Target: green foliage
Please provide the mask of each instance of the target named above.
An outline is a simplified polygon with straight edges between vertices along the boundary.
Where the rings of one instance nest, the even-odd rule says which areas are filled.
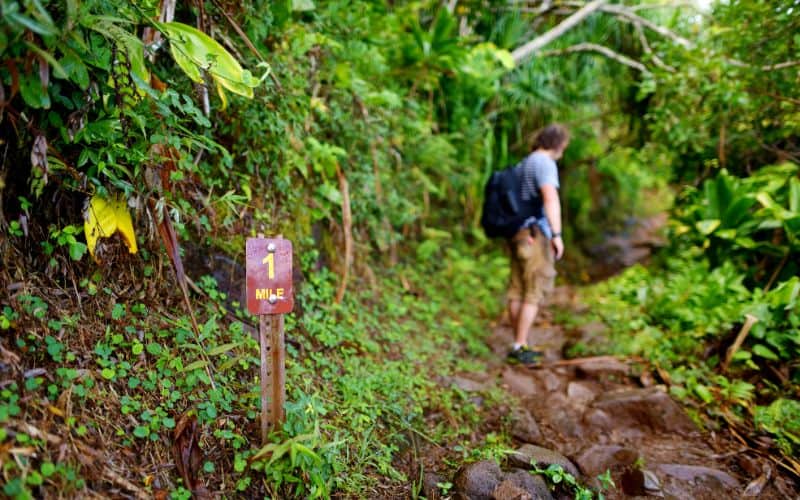
[[[573,496],[575,500],[592,500],[594,499],[603,500],[605,497],[602,492],[596,492],[589,488],[580,484],[574,476],[564,470],[563,466],[556,464],[551,464],[545,469],[539,468],[537,464],[533,463],[534,468],[531,472],[531,474],[543,476],[552,489],[559,489]],[[598,476],[602,489],[615,488],[615,484],[610,477],[609,470],[605,474]]]
[[[715,177],[705,181],[699,190],[686,189],[676,207],[676,219],[678,223],[674,227],[674,232],[683,242],[700,247],[715,265],[730,259],[759,271],[755,264],[765,255],[779,257],[789,256],[800,252],[800,179],[797,165],[787,163],[781,165],[762,168],[745,178],[735,178],[723,170]],[[789,269],[777,269],[789,276],[797,273],[796,264],[787,262]],[[765,277],[754,275],[756,279]]]
[[[790,399],[785,399],[781,398],[774,401],[767,407],[760,406],[756,408],[755,417],[755,423],[757,427],[777,436],[778,440],[778,445],[783,452],[788,455],[792,455],[794,451],[800,447],[800,402]]]
[[[715,2],[706,24],[693,35],[691,47],[685,48],[666,40],[654,47],[673,68],[653,67],[653,76],[643,80],[639,97],[649,100],[647,120],[654,137],[664,140],[682,156],[676,170],[681,179],[693,180],[698,173],[715,165],[721,165],[738,174],[751,171],[753,166],[775,162],[777,158],[796,157],[798,144],[793,140],[800,118],[797,107],[792,101],[796,84],[796,65],[780,66],[797,59],[795,47],[800,22],[791,2],[768,3],[755,0],[744,0],[735,2]],[[746,29],[741,28],[746,19]]]

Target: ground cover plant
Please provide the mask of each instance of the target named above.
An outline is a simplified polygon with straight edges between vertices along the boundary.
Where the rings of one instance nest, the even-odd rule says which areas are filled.
[[[477,407],[464,392],[446,382],[450,373],[469,372],[488,350],[481,341],[486,320],[497,313],[496,302],[487,298],[502,286],[503,259],[491,253],[477,260],[486,271],[480,275],[463,273],[463,267],[475,262],[449,247],[450,263],[424,269],[404,268],[377,277],[377,282],[335,304],[336,278],[329,272],[312,273],[298,300],[302,313],[288,317],[287,393],[286,423],[263,448],[258,438],[259,398],[257,374],[258,352],[250,317],[233,317],[213,277],[203,275],[199,280],[204,306],[196,312],[202,333],[196,338],[177,301],[172,308],[127,296],[114,277],[97,276],[81,285],[85,308],[108,313],[78,321],[77,313],[55,320],[48,310],[73,310],[78,305],[22,293],[3,313],[9,322],[3,330],[14,342],[5,355],[23,352],[30,368],[3,387],[0,409],[10,460],[4,462],[4,494],[22,499],[54,489],[77,495],[98,488],[105,480],[119,487],[116,476],[95,477],[89,464],[92,448],[126,458],[125,468],[143,481],[136,489],[182,497],[197,489],[197,481],[231,495],[265,492],[273,496],[328,497],[333,490],[345,494],[400,494],[418,478],[397,468],[395,457],[421,438],[438,444],[455,466],[465,453],[479,457],[509,445],[505,436],[490,440],[473,432],[494,404],[508,404],[505,393],[486,392],[487,402]],[[183,482],[176,480],[170,464],[173,439],[192,432],[195,445],[178,440],[188,453],[199,454],[197,463],[189,461]],[[52,449],[53,440],[76,442],[86,456],[76,460]],[[307,271],[316,262],[315,252],[303,256]],[[485,292],[475,295],[478,281],[486,282]],[[123,420],[108,420],[117,413]]]

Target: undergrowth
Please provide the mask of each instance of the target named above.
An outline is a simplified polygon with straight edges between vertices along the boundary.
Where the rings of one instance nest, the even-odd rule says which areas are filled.
[[[660,268],[652,269],[636,266],[605,282],[585,290],[583,296],[594,312],[589,316],[608,325],[608,336],[602,343],[581,346],[591,351],[643,357],[665,373],[672,394],[694,406],[696,419],[700,423],[728,422],[757,428],[774,436],[780,449],[788,455],[798,445],[796,387],[799,375],[792,362],[781,372],[772,372],[768,365],[779,359],[772,349],[788,357],[778,348],[789,349],[795,344],[796,332],[790,324],[797,321],[794,303],[798,285],[796,277],[767,293],[750,290],[742,284],[742,277],[730,263],[710,270],[708,262],[671,258]],[[750,333],[754,338],[734,354],[727,370],[721,369],[727,350],[741,329],[745,315],[760,312],[762,323]],[[775,319],[787,317],[787,323]],[[704,414],[712,420],[698,418]]]
[[[311,497],[407,494],[425,460],[418,457],[414,469],[397,465],[423,441],[440,449],[441,469],[455,468],[463,459],[489,457],[510,444],[505,434],[475,435],[474,430],[485,418],[484,413],[507,397],[499,390],[486,391],[480,404],[448,382],[447,375],[477,370],[488,351],[483,341],[488,318],[498,312],[497,294],[505,279],[505,259],[497,254],[469,255],[466,244],[427,249],[437,256],[423,266],[402,263],[378,275],[374,283],[355,283],[339,305],[334,302],[337,277],[326,269],[311,273],[319,252],[301,243],[298,257],[308,278],[297,293],[297,313],[287,315],[287,391],[286,422],[263,449],[257,436],[259,419],[258,344],[253,338],[253,318],[225,304],[228,299],[210,275],[196,280],[204,295],[193,297],[201,332],[198,338],[174,293],[168,290],[172,277],[165,274],[163,288],[141,287],[126,291],[100,272],[79,284],[76,298],[39,294],[33,286],[18,291],[2,309],[4,379],[0,395],[2,434],[4,494],[14,498],[43,497],[58,491],[70,495],[120,488],[120,476],[148,494],[168,493],[176,499],[189,495],[189,488],[174,471],[173,435],[187,414],[197,418],[202,459],[196,472],[210,490],[233,496]],[[107,457],[107,473],[98,474],[92,464],[96,457],[86,450],[97,450]],[[156,257],[149,256],[139,267],[153,266]]]

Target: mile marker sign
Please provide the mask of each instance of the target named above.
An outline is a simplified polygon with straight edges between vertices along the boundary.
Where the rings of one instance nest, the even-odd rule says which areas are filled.
[[[248,310],[253,314],[282,314],[291,312],[293,305],[292,274],[292,246],[291,241],[284,239],[248,238],[246,242],[246,293]]]
[[[270,421],[274,430],[278,428],[284,420],[285,384],[285,347],[283,314],[291,312],[293,305],[292,274],[292,243],[282,238],[267,239],[260,236],[256,238],[247,238],[246,243],[246,287],[247,307],[250,312],[259,316],[260,371],[261,383],[261,427],[262,443],[267,444],[268,430]]]

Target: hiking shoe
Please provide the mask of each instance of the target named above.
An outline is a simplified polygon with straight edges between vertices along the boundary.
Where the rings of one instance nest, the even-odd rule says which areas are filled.
[[[539,365],[542,357],[542,352],[531,350],[528,346],[523,346],[518,349],[512,349],[507,356],[507,361],[511,364],[521,364],[530,367]]]

